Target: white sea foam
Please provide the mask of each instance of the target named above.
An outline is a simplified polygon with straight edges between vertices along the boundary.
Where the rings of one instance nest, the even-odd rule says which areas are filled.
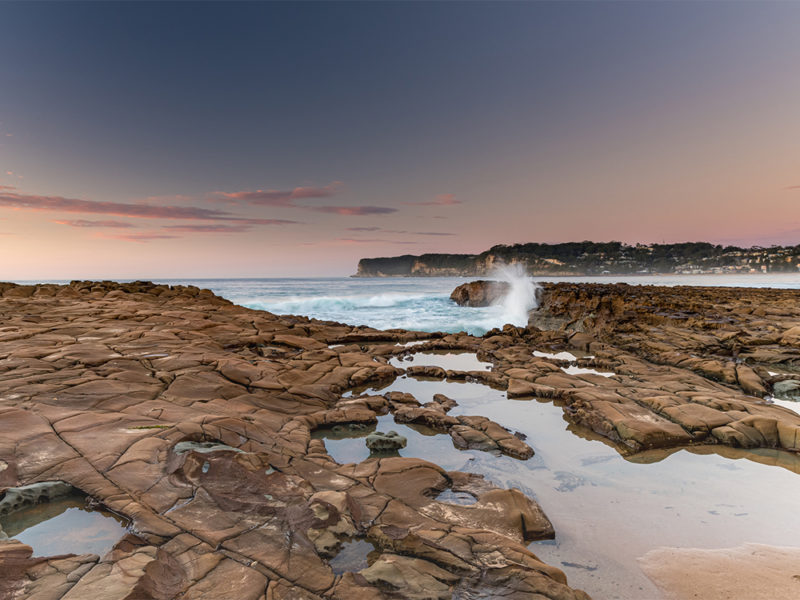
[[[501,307],[503,312],[499,315],[499,326],[507,324],[523,327],[527,325],[529,312],[537,307],[536,291],[538,286],[529,277],[520,264],[498,266],[493,273],[496,278],[509,284],[509,291],[496,306]]]
[[[281,314],[294,314],[355,325],[366,325],[380,329],[400,328],[420,331],[467,332],[478,335],[507,323],[523,326],[527,323],[527,311],[535,307],[537,287],[519,270],[513,268],[508,272],[495,275],[513,284],[511,293],[496,306],[481,308],[458,307],[448,298],[453,289],[471,279],[455,277],[405,278],[323,278],[195,280],[164,280],[169,284],[190,284],[209,289],[238,304]],[[775,275],[730,277],[725,275],[683,276],[564,278],[559,280],[601,282],[624,281],[630,284],[689,285],[719,286],[740,285],[759,287],[800,288],[800,274]]]
[[[294,314],[358,325],[367,325],[380,329],[400,328],[409,330],[454,332],[463,331],[479,336],[487,331],[510,323],[517,326],[525,326],[527,322],[527,312],[535,306],[535,285],[518,270],[506,268],[498,272],[496,277],[508,282],[511,286],[508,294],[495,305],[481,308],[459,307],[449,299],[450,293],[460,282],[451,283],[445,290],[435,289],[424,289],[424,293],[385,292],[335,295],[331,294],[317,295],[315,290],[308,290],[308,295],[294,295],[275,298],[250,296],[236,300],[240,303],[251,308],[263,309],[278,314]],[[376,282],[356,280],[353,285],[361,285],[370,292],[375,291]],[[429,287],[431,283],[424,280],[419,282],[421,288]]]
[[[245,306],[278,314],[292,314],[356,325],[366,325],[380,329],[398,328],[421,331],[466,332],[477,335],[508,323],[524,327],[527,322],[527,311],[535,305],[535,285],[520,271],[512,267],[497,273],[496,277],[512,284],[509,294],[497,305],[479,308],[459,307],[449,299],[450,293],[459,285],[469,280],[462,278],[306,279],[282,280],[240,280],[201,282],[230,300]]]

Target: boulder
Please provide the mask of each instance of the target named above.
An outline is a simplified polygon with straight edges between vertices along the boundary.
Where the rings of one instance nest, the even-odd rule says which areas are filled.
[[[475,307],[484,307],[492,305],[500,301],[509,292],[510,284],[506,282],[483,280],[479,280],[460,285],[452,292],[450,298],[460,306]]]
[[[407,439],[396,432],[392,430],[385,433],[378,431],[369,434],[365,439],[367,447],[374,452],[397,450],[407,447]]]
[[[773,394],[778,398],[792,400],[800,400],[800,380],[783,380],[773,384]]]

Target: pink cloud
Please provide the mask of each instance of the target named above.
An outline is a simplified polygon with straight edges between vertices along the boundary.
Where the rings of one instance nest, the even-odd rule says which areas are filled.
[[[149,204],[157,204],[173,202],[189,202],[195,200],[190,196],[179,194],[173,194],[171,195],[153,196],[149,196],[145,198],[145,202]]]
[[[318,207],[303,207],[314,211],[319,212],[351,216],[360,216],[386,214],[397,212],[397,209],[387,207],[369,206],[320,206]]]
[[[788,190],[791,190],[800,189],[800,185],[794,185],[792,186],[788,186],[784,189]]]
[[[395,241],[379,239],[369,239],[347,238],[339,238],[335,241],[346,244],[380,243],[400,245],[414,245],[418,242],[410,241]]]
[[[167,239],[178,239],[180,236],[165,234],[144,232],[142,233],[136,233],[113,235],[99,235],[98,237],[115,240],[143,243],[154,240]]]
[[[297,221],[240,217],[225,211],[197,207],[165,206],[95,201],[60,197],[35,195],[12,192],[0,192],[0,207],[29,210],[97,214],[150,219],[188,219],[193,220],[232,221],[255,225],[293,224]]]
[[[410,232],[406,230],[391,230],[378,227],[351,227],[346,229],[346,231],[359,232],[377,232],[393,234],[405,234],[425,236],[454,236],[454,233],[442,232]]]
[[[241,222],[250,225],[282,225],[299,224],[303,222],[299,221],[282,219],[250,218],[244,218],[239,217],[235,218],[219,219],[221,220]]]
[[[219,224],[210,224],[208,225],[185,225],[163,226],[162,229],[170,232],[191,233],[237,233],[249,231],[251,228],[251,224],[237,224],[233,225]]]
[[[131,223],[109,220],[91,221],[93,220],[53,220],[54,223],[65,225],[78,228],[130,228],[135,226]]]
[[[17,188],[15,186],[7,185],[0,185],[0,190],[13,190]]]
[[[294,201],[301,199],[333,197],[342,183],[337,181],[322,187],[297,187],[291,190],[284,191],[278,190],[265,190],[230,192],[219,192],[214,195],[220,199],[245,202],[257,205],[291,207],[295,206]]]
[[[443,194],[438,194],[432,201],[410,202],[406,202],[405,204],[421,206],[449,206],[462,204],[462,201],[456,198],[455,194],[451,193],[445,193]]]
[[[342,183],[337,180],[323,187],[297,187],[291,190],[265,190],[230,192],[218,192],[213,195],[216,199],[234,202],[242,202],[254,205],[293,208],[325,213],[349,216],[379,215],[397,212],[394,208],[371,206],[312,206],[297,204],[297,200],[308,199],[328,198],[336,195]]]

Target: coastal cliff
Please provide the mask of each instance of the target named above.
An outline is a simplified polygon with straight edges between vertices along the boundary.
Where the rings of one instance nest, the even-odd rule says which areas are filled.
[[[496,246],[479,254],[430,254],[360,259],[355,277],[383,277],[488,276],[499,265],[521,265],[530,276],[570,276],[612,274],[665,274],[796,272],[800,266],[800,246],[742,248],[734,246],[721,246],[703,242],[672,244],[630,245],[619,243],[571,242],[559,244],[544,244],[534,243]]]

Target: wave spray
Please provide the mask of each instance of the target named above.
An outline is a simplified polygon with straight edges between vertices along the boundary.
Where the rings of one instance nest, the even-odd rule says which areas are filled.
[[[527,274],[523,266],[518,264],[500,265],[493,270],[492,276],[509,284],[509,291],[496,305],[502,312],[500,318],[502,324],[510,324],[520,327],[527,326],[529,312],[538,307],[537,296],[537,291],[539,287]]]

